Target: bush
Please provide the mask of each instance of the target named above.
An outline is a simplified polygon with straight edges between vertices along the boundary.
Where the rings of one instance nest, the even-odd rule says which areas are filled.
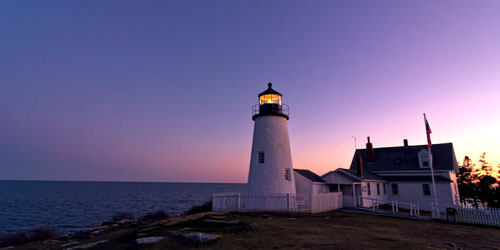
[[[143,218],[143,219],[154,220],[158,220],[167,219],[169,217],[167,213],[163,210],[158,210],[158,211],[146,214]]]
[[[212,201],[210,200],[211,201],[207,201],[204,203],[199,205],[195,205],[189,209],[183,214],[185,215],[190,215],[204,212],[208,212],[212,211]]]
[[[59,235],[58,234],[53,228],[49,227],[39,227],[31,230],[30,235],[30,241],[41,241],[49,239],[53,239],[57,237]]]
[[[130,212],[118,212],[113,215],[112,220],[113,221],[115,222],[123,220],[130,220],[134,219],[134,215]]]
[[[16,246],[25,244],[31,242],[41,241],[55,238],[59,235],[53,228],[49,227],[39,227],[27,232],[20,232],[9,234],[0,235],[0,248],[11,246]]]

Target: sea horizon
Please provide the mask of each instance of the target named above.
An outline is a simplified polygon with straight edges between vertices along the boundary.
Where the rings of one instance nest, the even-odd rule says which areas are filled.
[[[30,181],[51,182],[106,182],[127,183],[176,183],[183,184],[181,183],[188,184],[248,184],[245,182],[201,182],[191,181],[193,182],[185,181],[129,181],[125,180],[121,181],[105,180],[43,180],[17,179],[0,179],[0,183],[2,181]]]
[[[245,192],[248,184],[238,183],[195,183],[153,182],[101,181],[57,181],[35,180],[0,180],[0,227],[0,234],[31,230],[36,227],[49,226],[62,233],[70,233],[97,226],[103,222],[108,221],[117,213],[124,212],[130,212],[137,218],[156,211],[164,211],[170,216],[178,216],[194,206],[209,202],[214,193],[229,192]]]

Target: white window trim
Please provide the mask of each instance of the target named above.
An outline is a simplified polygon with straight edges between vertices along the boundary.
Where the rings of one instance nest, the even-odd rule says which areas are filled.
[[[285,168],[284,173],[285,180],[290,181],[292,180],[291,173],[291,169],[289,168]]]
[[[399,188],[399,184],[397,183],[391,183],[391,187],[390,185],[391,191],[391,195],[394,195],[392,196],[396,195],[400,195]],[[393,185],[396,185],[396,190],[398,191],[397,194],[394,193]]]
[[[264,151],[258,151],[257,156],[257,160],[258,164],[264,164],[265,162],[265,155]],[[261,153],[262,155],[262,163],[261,160]]]
[[[422,186],[422,192],[423,196],[428,197],[428,196],[432,196],[432,194],[431,185],[427,183],[423,183]],[[426,195],[424,191],[424,185],[428,185],[429,195]]]
[[[419,166],[421,168],[426,169],[430,168],[431,160],[431,159],[427,150],[423,149],[418,152]],[[428,166],[423,166],[423,157],[427,157],[428,161]]]

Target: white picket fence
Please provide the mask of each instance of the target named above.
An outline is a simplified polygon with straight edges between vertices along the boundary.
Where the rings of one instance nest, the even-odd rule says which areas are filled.
[[[224,193],[214,194],[212,200],[212,211],[256,212],[300,213],[314,213],[339,209],[345,207],[368,209],[382,211],[381,205],[387,205],[385,209],[386,213],[401,214],[405,214],[414,217],[424,217],[427,215],[421,215],[421,210],[426,211],[432,211],[432,219],[452,220],[457,222],[495,226],[500,227],[500,208],[476,208],[459,205],[452,205],[436,207],[432,204],[426,204],[398,202],[397,200],[384,200],[373,198],[345,196],[338,192],[333,193],[324,193],[312,195],[288,194],[281,194],[260,196],[236,193]],[[448,218],[446,207],[456,208],[456,213],[454,218]]]
[[[212,200],[212,207],[213,211],[226,211],[249,212],[262,212],[295,213],[314,213],[338,209],[342,207],[342,194],[338,192],[333,193],[324,193],[312,195],[290,194],[279,194],[262,196],[236,193],[224,193],[214,194]]]
[[[385,211],[395,214],[405,214],[414,217],[427,217],[432,216],[433,219],[438,219],[457,222],[495,226],[500,227],[500,208],[480,208],[468,207],[461,205],[443,205],[438,208],[432,203],[428,204],[424,204],[409,202],[400,202],[396,200],[383,200],[375,198],[344,196],[343,201],[344,207],[354,207],[379,211],[381,205],[387,205]],[[456,209],[456,214],[449,217],[445,208],[452,208]],[[427,215],[421,215],[421,211],[430,211],[431,213]]]
[[[456,209],[455,220],[457,222],[486,225],[500,227],[500,208],[480,208],[468,207],[460,205],[455,205],[457,206],[451,207]],[[432,217],[438,219],[447,220],[451,220],[454,218],[448,218],[447,212],[445,208],[439,209],[434,208],[433,210]]]

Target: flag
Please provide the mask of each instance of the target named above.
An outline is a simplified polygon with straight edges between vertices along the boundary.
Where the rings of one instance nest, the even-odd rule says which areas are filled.
[[[426,129],[427,139],[429,149],[432,145],[432,144],[431,140],[430,135],[432,132],[427,120],[426,117],[425,113],[424,112],[424,117]]]

